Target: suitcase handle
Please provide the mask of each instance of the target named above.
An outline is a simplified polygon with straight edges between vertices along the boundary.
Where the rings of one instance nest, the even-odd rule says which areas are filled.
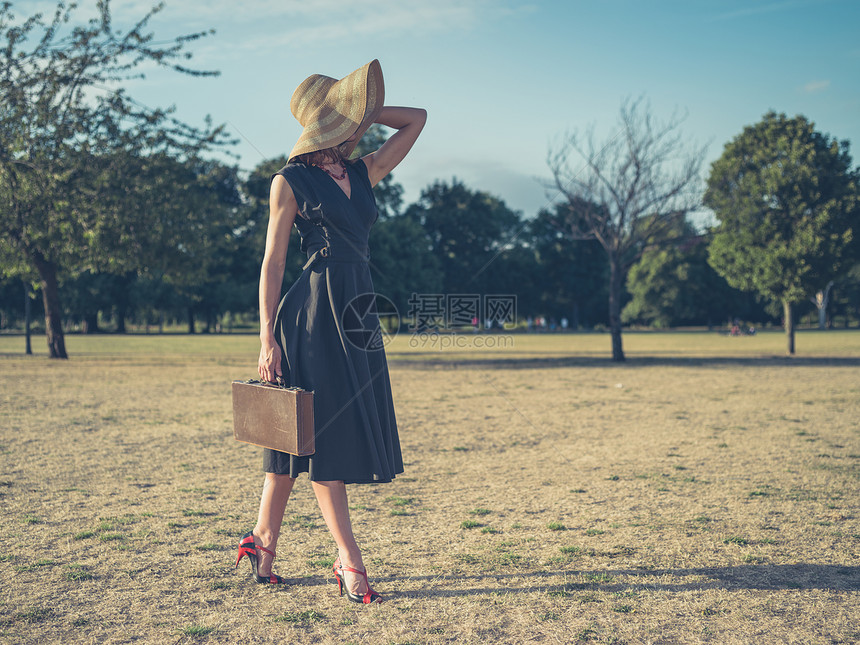
[[[258,384],[263,386],[289,390],[303,390],[303,388],[292,386],[288,386],[282,377],[278,376],[276,382],[264,381],[257,379],[251,379],[244,381],[234,381],[236,382],[248,384]]]

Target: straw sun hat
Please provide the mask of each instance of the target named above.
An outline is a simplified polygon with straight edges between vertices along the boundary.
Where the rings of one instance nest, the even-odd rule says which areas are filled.
[[[338,146],[354,135],[354,139],[342,148],[345,158],[349,157],[361,137],[379,115],[384,102],[384,87],[382,71],[378,60],[374,60],[339,80],[319,74],[311,75],[298,86],[292,96],[290,107],[292,113],[304,129],[289,156],[290,160],[299,155]]]

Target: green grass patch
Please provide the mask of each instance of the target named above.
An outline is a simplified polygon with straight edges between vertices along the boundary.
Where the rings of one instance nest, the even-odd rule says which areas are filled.
[[[460,529],[470,529],[477,528],[483,526],[481,523],[475,520],[465,520],[460,523]]]
[[[605,531],[599,529],[591,528],[590,528],[585,531],[586,535],[590,536],[594,536],[601,535],[605,533]]]
[[[177,631],[185,636],[196,637],[206,636],[215,631],[215,627],[209,627],[198,625],[190,625],[178,629]]]
[[[547,524],[547,528],[552,531],[562,531],[566,530],[566,526],[559,522],[551,522]]]
[[[523,556],[519,554],[505,552],[507,553],[501,553],[497,555],[492,559],[500,566],[504,567],[521,564],[524,560]]]
[[[295,624],[307,624],[321,621],[325,619],[325,615],[314,610],[306,610],[301,612],[288,612],[275,618],[275,622],[281,622]]]
[[[97,532],[90,530],[85,530],[74,534],[73,539],[77,540],[81,540],[90,538],[95,536]]]
[[[221,545],[213,543],[205,543],[197,546],[196,545],[196,549],[200,551],[213,551],[222,550],[224,547]]]
[[[99,536],[100,540],[104,542],[115,541],[121,541],[126,539],[126,536],[120,533],[104,533]]]
[[[40,623],[52,617],[54,612],[51,608],[33,607],[25,610],[15,615],[15,619],[29,623]]]
[[[28,515],[23,516],[21,521],[25,524],[31,525],[36,524],[43,524],[44,520],[36,516],[28,514]]]
[[[196,509],[186,509],[182,511],[184,517],[204,517],[213,515],[214,513],[204,511]]]
[[[739,536],[729,536],[723,540],[723,544],[735,544],[741,546],[745,546],[750,544],[750,541],[746,538]]]
[[[14,567],[16,572],[25,572],[34,571],[43,567],[55,566],[60,563],[56,561],[51,559],[41,559],[31,564]]]
[[[307,565],[316,568],[324,568],[329,569],[333,567],[336,557],[321,557],[316,559],[307,560]]]
[[[296,527],[304,528],[309,529],[313,529],[317,528],[317,524],[313,521],[313,517],[308,515],[296,515],[289,519],[290,524]]]
[[[565,588],[551,590],[547,592],[547,595],[551,597],[568,598],[573,597],[573,591],[567,587],[563,587]]]
[[[477,508],[470,511],[470,514],[478,516],[485,516],[490,514],[493,512],[489,509],[483,508]]]
[[[583,579],[587,582],[600,584],[603,583],[608,583],[614,581],[614,576],[604,573],[587,573],[583,575]]]
[[[414,498],[407,498],[399,497],[393,496],[395,497],[389,497],[384,500],[386,503],[390,503],[396,506],[405,506],[410,505],[414,502]]]
[[[485,526],[481,529],[481,533],[488,534],[495,534],[499,532],[499,530],[491,527],[489,526]]]
[[[64,574],[64,576],[67,580],[80,582],[93,579],[95,577],[85,566],[77,564],[71,564],[67,565],[67,570]]]

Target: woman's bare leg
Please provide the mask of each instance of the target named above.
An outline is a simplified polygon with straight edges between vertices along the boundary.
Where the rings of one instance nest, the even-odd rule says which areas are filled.
[[[311,483],[325,521],[337,545],[339,558],[344,566],[360,570],[364,570],[361,553],[356,543],[351,526],[346,489],[344,481],[317,481]],[[367,590],[364,578],[350,572],[344,572],[346,586],[354,594],[364,594]]]
[[[279,475],[267,472],[261,497],[257,523],[253,531],[256,543],[274,552],[276,547],[286,507],[295,479],[287,475]],[[268,576],[271,572],[273,557],[263,551],[258,551],[258,574],[262,576]]]

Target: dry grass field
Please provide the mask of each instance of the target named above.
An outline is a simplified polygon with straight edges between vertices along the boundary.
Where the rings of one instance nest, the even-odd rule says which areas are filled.
[[[610,364],[608,335],[516,335],[509,346],[445,348],[401,334],[387,349],[407,472],[392,484],[349,487],[354,524],[374,586],[388,598],[383,605],[363,607],[338,598],[330,567],[335,551],[305,478],[297,483],[285,519],[275,570],[292,582],[281,590],[251,583],[248,562],[234,570],[236,539],[253,526],[262,478],[259,450],[232,440],[230,381],[254,376],[258,346],[254,336],[69,337],[70,361],[49,361],[35,338],[40,356],[24,357],[22,338],[0,337],[0,643],[587,643],[844,644],[860,642],[860,332],[799,333],[797,358],[783,358],[784,338],[779,332],[739,338],[704,333],[626,334],[627,364]]]

